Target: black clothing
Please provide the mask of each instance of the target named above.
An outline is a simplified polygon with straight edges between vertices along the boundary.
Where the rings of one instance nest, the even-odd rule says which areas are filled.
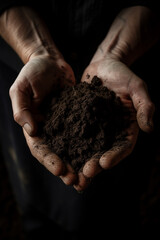
[[[12,110],[8,92],[9,88],[15,79],[23,65],[19,58],[1,38],[0,43],[0,80],[1,84],[0,91],[0,101],[3,105],[0,109],[1,122],[0,126],[1,142],[3,152],[15,194],[23,215],[25,228],[29,230],[43,226],[46,219],[52,220],[69,231],[73,232],[80,231],[82,235],[86,233],[100,236],[100,233],[110,233],[115,230],[123,232],[127,230],[136,231],[136,223],[138,226],[138,210],[139,190],[138,186],[139,182],[138,171],[136,167],[142,156],[136,154],[137,149],[121,163],[112,170],[109,170],[97,176],[89,188],[81,194],[76,192],[73,188],[64,184],[59,178],[54,176],[40,164],[37,160],[33,158],[27,146],[20,126],[14,122],[12,115]],[[51,1],[39,2],[33,6],[42,16],[45,20],[50,30],[56,44],[64,56],[67,62],[71,64],[76,74],[78,80],[87,65],[88,65],[97,47],[107,33],[109,27],[118,12],[124,7],[135,5],[145,5],[153,8],[153,1],[107,1],[95,0],[85,1],[81,0],[77,1],[59,1]],[[24,1],[4,0],[0,2],[0,13],[10,7],[21,5],[27,5],[32,6],[34,1]]]
[[[0,13],[1,13],[10,7],[15,6],[26,5],[34,7],[32,6],[35,6],[37,10],[38,9],[44,10],[45,6],[49,11],[49,6],[50,8],[52,4],[54,5],[56,1],[52,0],[41,1],[41,4],[39,1],[25,0],[2,0],[0,3]],[[100,0],[99,3],[104,2],[102,3],[109,7],[113,6],[112,7],[112,10],[118,6],[118,8],[120,8],[138,5],[146,6],[155,10],[156,10],[157,6],[159,6],[158,2],[155,0],[128,0],[110,1],[102,1]],[[84,9],[85,11],[85,6],[89,4],[90,5],[94,5],[96,1],[94,0],[88,0],[86,1],[82,0],[78,1],[70,0],[68,1],[59,1],[59,3],[57,2],[61,9],[63,8],[64,4],[65,4],[69,5],[75,3],[73,2],[77,2],[79,6],[79,4],[83,4],[84,5]]]

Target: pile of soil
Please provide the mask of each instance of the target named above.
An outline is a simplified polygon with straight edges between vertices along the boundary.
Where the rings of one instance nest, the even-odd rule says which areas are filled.
[[[120,100],[113,91],[110,91],[107,87],[103,86],[101,80],[95,76],[90,83],[82,82],[74,86],[68,86],[59,92],[56,97],[54,97],[47,111],[47,117],[43,129],[43,137],[45,142],[51,149],[55,153],[64,161],[69,161],[77,173],[83,167],[84,163],[88,160],[95,154],[104,152],[111,148],[116,139],[123,135],[124,138],[123,130],[127,125],[127,121],[125,117],[128,113],[122,104]]]

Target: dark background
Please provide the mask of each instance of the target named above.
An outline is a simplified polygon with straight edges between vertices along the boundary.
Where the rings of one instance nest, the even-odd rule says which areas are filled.
[[[147,134],[141,132],[140,137],[138,141],[138,147],[140,156],[142,161],[136,167],[141,169],[140,175],[142,176],[141,180],[139,184],[140,193],[139,204],[139,222],[140,232],[143,236],[147,235],[152,232],[152,233],[159,232],[160,226],[160,138],[159,140],[160,134],[160,104],[159,83],[160,79],[159,68],[159,61],[160,45],[159,43],[155,46],[136,62],[132,67],[136,74],[146,81],[150,95],[152,100],[155,104],[156,110],[154,118],[155,126],[153,133]],[[19,210],[14,197],[11,187],[8,175],[3,157],[0,151],[0,240],[15,240],[24,240]],[[159,239],[159,235],[157,238],[151,238],[154,239]]]

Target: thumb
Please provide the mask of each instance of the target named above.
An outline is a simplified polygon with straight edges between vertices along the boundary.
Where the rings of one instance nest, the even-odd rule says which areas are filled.
[[[154,128],[153,117],[155,109],[154,104],[151,102],[146,103],[148,104],[143,103],[139,104],[138,108],[137,109],[137,119],[139,126],[144,132],[148,132],[148,133],[153,131]]]
[[[131,97],[135,108],[137,112],[137,120],[140,128],[145,132],[149,132],[153,131],[154,124],[153,123],[153,116],[155,111],[155,107],[153,103],[150,98],[148,91],[147,86],[144,81],[140,79],[136,76],[136,77],[138,81],[134,81],[134,83],[136,82],[139,84],[135,84],[133,89],[132,90]]]
[[[17,87],[13,84],[11,88],[10,89],[9,93],[11,100],[13,112],[14,119],[19,125],[23,127],[30,136],[34,136],[36,134],[37,130],[37,125],[33,117],[33,115],[31,112],[31,97],[27,91],[26,92],[22,91]]]

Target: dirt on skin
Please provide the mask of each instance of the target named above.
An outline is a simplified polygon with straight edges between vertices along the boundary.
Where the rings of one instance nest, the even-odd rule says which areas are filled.
[[[110,91],[107,87],[103,86],[101,80],[95,76],[90,83],[83,82],[79,83],[74,86],[68,86],[59,92],[56,97],[53,98],[51,104],[47,110],[47,117],[43,129],[43,137],[45,142],[51,149],[55,153],[64,161],[68,161],[72,165],[76,172],[80,171],[86,161],[88,161],[94,154],[101,154],[111,148],[115,141],[118,141],[119,138],[125,138],[125,134],[122,130],[128,125],[126,118],[129,112],[125,109],[120,100],[113,91]]]

